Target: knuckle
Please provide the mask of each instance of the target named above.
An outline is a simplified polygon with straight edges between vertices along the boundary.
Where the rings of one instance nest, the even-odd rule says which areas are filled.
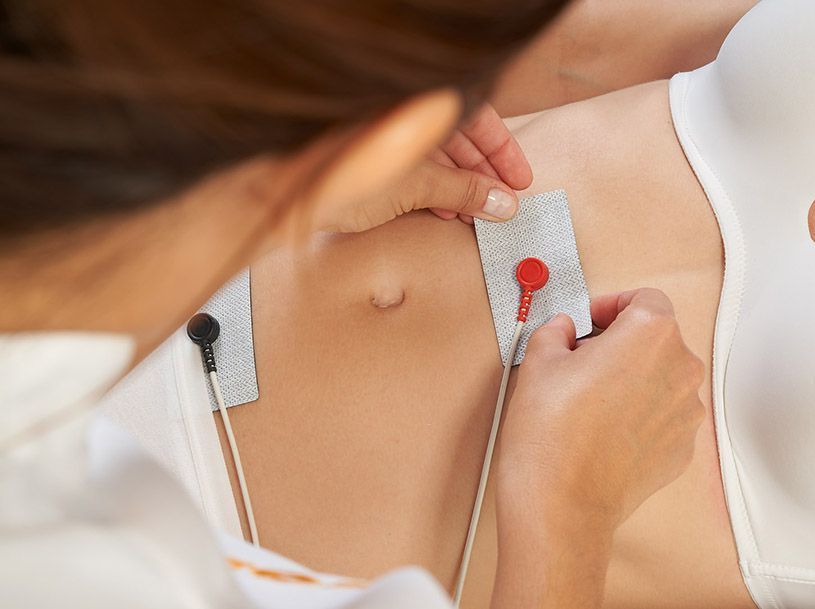
[[[653,319],[652,311],[644,305],[631,305],[625,312],[627,319],[641,329],[647,330]]]
[[[642,288],[639,292],[638,296],[632,303],[631,307],[632,311],[646,327],[652,330],[661,330],[668,332],[675,330],[676,320],[673,306],[665,293],[655,288]]]
[[[656,301],[667,300],[667,296],[661,289],[649,287],[645,287],[638,290],[644,299],[652,302]]]
[[[706,378],[706,369],[704,364],[701,359],[696,356],[691,354],[689,361],[689,366],[688,379],[692,386],[696,388],[700,387]]]
[[[678,349],[684,350],[684,343],[679,326],[675,318],[671,316],[659,314],[651,323],[650,330],[654,338],[656,344],[664,347],[668,347],[672,353],[676,354]]]
[[[464,187],[461,192],[459,201],[456,207],[458,212],[465,212],[475,207],[478,203],[477,199],[479,191],[479,178],[474,174],[470,174],[467,179]]]
[[[697,394],[688,398],[682,402],[681,411],[678,419],[682,433],[689,433],[691,438],[694,438],[697,430],[706,418],[707,410]]]
[[[640,292],[642,300],[647,303],[650,308],[672,316],[674,312],[673,305],[667,294],[662,290],[655,288],[642,288]]]
[[[681,333],[676,319],[671,315],[660,313],[655,315],[652,323],[653,331],[663,338],[674,340],[681,339]]]
[[[684,354],[673,368],[672,376],[674,385],[678,395],[688,396],[692,399],[698,399],[700,389],[707,377],[706,367],[701,360],[686,348]]]
[[[677,337],[679,333],[678,325],[674,316],[663,309],[656,309],[646,306],[636,308],[633,312],[642,329],[654,338],[663,338],[668,339]]]
[[[432,200],[434,196],[437,196],[438,171],[435,164],[424,161],[415,169],[415,173],[409,174],[396,182],[392,188],[388,188],[386,192],[391,198],[413,198],[425,200]]]
[[[696,427],[700,426],[705,419],[707,412],[705,407],[701,400],[697,398],[694,402],[694,406],[692,410],[692,419],[696,426]]]

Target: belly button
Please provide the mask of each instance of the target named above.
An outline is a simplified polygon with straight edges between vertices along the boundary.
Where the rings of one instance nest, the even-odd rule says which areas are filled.
[[[396,286],[392,286],[388,287],[384,287],[376,290],[370,299],[371,304],[376,308],[385,309],[395,307],[401,305],[403,302],[405,297],[405,293],[403,288]]]

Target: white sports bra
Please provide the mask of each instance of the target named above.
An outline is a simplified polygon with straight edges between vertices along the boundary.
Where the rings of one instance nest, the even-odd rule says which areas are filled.
[[[673,77],[670,86],[670,100],[675,128],[686,155],[710,201],[719,222],[725,249],[725,273],[714,343],[714,412],[725,492],[744,579],[756,603],[763,609],[807,609],[815,607],[815,337],[815,250],[807,222],[808,211],[815,198],[815,2],[811,0],[763,0],[741,20],[727,38],[716,61],[698,70]]]

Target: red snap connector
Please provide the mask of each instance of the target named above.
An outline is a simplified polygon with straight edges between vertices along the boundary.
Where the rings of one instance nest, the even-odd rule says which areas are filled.
[[[516,268],[516,277],[523,291],[520,306],[518,312],[517,321],[526,322],[532,300],[532,293],[544,287],[548,281],[549,277],[549,270],[546,264],[534,257],[523,259]]]
[[[516,277],[521,287],[525,290],[535,291],[545,286],[549,278],[549,270],[546,264],[534,257],[523,259],[516,268]]]

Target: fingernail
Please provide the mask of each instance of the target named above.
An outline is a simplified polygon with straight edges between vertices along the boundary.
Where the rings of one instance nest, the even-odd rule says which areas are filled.
[[[496,188],[492,188],[489,192],[485,203],[482,209],[483,213],[501,220],[507,220],[513,217],[515,213],[516,203],[515,197],[503,190]]]

